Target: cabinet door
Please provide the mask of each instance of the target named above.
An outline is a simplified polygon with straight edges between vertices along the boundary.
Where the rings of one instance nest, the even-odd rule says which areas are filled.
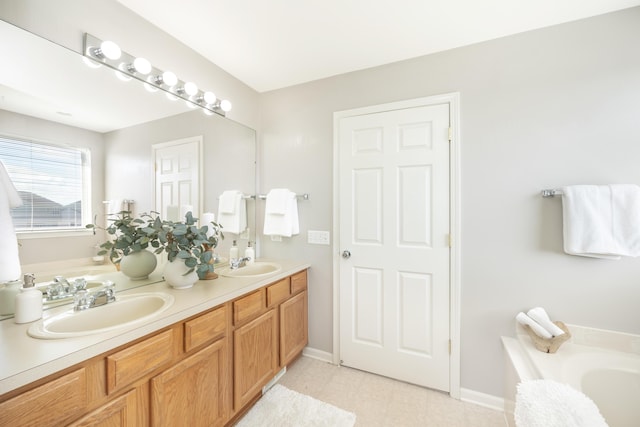
[[[261,388],[276,374],[278,365],[277,340],[277,322],[275,310],[270,310],[256,319],[234,331],[234,406],[236,410],[242,407],[260,392]]]
[[[307,291],[303,291],[280,305],[280,366],[285,366],[295,358],[304,348],[308,342]]]
[[[41,427],[63,425],[83,414],[87,405],[87,376],[85,368],[81,368],[35,388],[0,404],[0,426],[36,426]]]
[[[115,399],[76,422],[72,423],[69,427],[82,427],[86,426],[97,427],[135,427],[140,424],[137,422],[138,416],[138,411],[136,394],[136,390],[132,390],[124,395]]]
[[[227,338],[217,341],[200,351],[185,359],[152,379],[150,400],[151,408],[151,426],[187,426],[191,427],[204,426],[222,426],[227,421],[230,395],[229,384],[229,372],[227,364]]]

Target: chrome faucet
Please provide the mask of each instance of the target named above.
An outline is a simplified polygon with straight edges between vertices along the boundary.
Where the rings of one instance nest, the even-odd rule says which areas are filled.
[[[230,259],[229,264],[231,270],[234,270],[246,266],[246,262],[250,261],[252,259],[248,257],[244,257],[242,258],[234,258]]]
[[[82,278],[75,279],[73,283],[69,283],[67,279],[62,276],[55,276],[53,281],[42,294],[45,301],[52,301],[69,297],[75,295],[78,291],[86,289],[86,280]]]
[[[74,296],[74,311],[80,311],[95,307],[101,306],[116,301],[115,292],[115,283],[108,280],[104,282],[104,286],[98,290],[93,292],[90,292],[85,289],[77,291]]]

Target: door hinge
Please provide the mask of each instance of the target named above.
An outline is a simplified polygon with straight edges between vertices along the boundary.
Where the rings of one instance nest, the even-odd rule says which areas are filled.
[[[452,347],[452,343],[450,339],[448,342],[448,351],[449,355],[451,355]]]
[[[449,142],[451,142],[453,138],[453,132],[451,127],[449,127],[448,130],[448,138]]]
[[[451,248],[453,244],[453,239],[451,234],[448,234],[447,236],[448,244],[449,248]]]

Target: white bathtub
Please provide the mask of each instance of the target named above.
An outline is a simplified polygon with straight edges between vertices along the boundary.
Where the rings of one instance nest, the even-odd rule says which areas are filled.
[[[505,354],[505,411],[508,416],[510,426],[514,426],[513,415],[516,387],[518,382],[530,379],[544,378],[566,383],[581,391],[593,400],[606,420],[610,427],[640,427],[640,335],[636,335],[568,325],[572,335],[571,339],[562,345],[556,353],[548,354],[535,349],[529,337],[521,327],[517,326],[517,338],[502,337]]]

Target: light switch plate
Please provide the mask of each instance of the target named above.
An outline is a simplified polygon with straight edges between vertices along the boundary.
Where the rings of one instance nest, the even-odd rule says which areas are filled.
[[[313,244],[330,245],[330,233],[327,231],[322,231],[308,230],[308,243]]]

